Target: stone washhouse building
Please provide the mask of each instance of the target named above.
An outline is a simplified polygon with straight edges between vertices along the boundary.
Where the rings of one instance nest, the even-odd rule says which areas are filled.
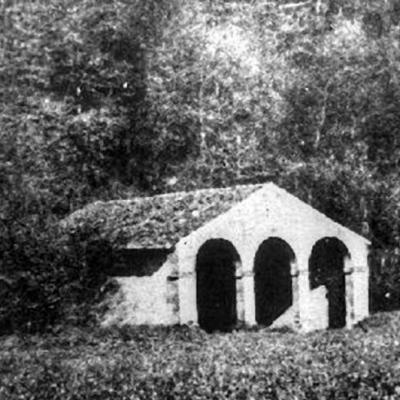
[[[119,289],[108,300],[108,310],[103,317],[103,324],[198,324],[207,331],[228,330],[241,325],[285,326],[297,330],[309,331],[317,329],[349,327],[368,316],[368,292],[369,278],[368,257],[369,241],[332,220],[284,190],[271,183],[255,185],[244,185],[219,189],[209,189],[106,202],[96,202],[72,214],[67,221],[75,230],[89,224],[116,245],[108,271],[118,282]]]

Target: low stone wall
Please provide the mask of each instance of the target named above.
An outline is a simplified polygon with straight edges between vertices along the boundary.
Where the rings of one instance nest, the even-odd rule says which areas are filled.
[[[141,276],[119,277],[115,278],[119,286],[119,288],[116,293],[106,300],[107,310],[102,319],[102,325],[122,325],[126,324],[133,325],[169,325],[179,323],[178,302],[178,287],[177,282],[171,274],[173,267],[171,260],[167,260],[152,276]]]

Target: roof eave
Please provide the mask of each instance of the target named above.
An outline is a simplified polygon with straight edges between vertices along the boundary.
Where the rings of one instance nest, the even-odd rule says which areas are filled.
[[[174,245],[170,243],[162,244],[142,244],[132,241],[133,242],[129,242],[125,245],[119,247],[120,249],[135,250],[145,250],[145,249],[162,250],[173,251],[175,247]]]

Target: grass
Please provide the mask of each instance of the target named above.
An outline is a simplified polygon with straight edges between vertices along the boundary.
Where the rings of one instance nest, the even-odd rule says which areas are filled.
[[[69,400],[94,399],[327,399],[400,399],[400,312],[376,314],[355,329],[316,332],[307,334],[274,331],[265,329],[239,331],[228,334],[206,334],[198,329],[189,327],[96,329],[58,328],[53,333],[39,336],[10,336],[0,338],[0,400],[27,399],[65,399]]]

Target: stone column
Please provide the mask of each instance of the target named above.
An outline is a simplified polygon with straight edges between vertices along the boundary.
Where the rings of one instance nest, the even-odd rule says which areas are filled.
[[[349,257],[345,257],[344,262],[345,286],[346,310],[346,327],[351,328],[354,324],[355,320],[354,305],[354,293],[353,274],[354,270],[353,266],[352,261]]]
[[[188,324],[192,323],[197,324],[198,322],[197,308],[196,289],[196,274],[194,270],[190,272],[186,272],[180,273],[178,281],[179,293],[179,318],[180,324]]]
[[[242,283],[243,287],[244,307],[244,320],[247,325],[252,326],[256,325],[255,306],[254,280],[254,272],[251,270],[243,272]]]
[[[293,313],[294,317],[292,322],[295,329],[300,329],[301,327],[300,318],[299,295],[300,297],[299,290],[300,292],[299,285],[299,271],[297,267],[297,263],[293,262],[291,265],[291,269],[292,291],[292,301]]]
[[[299,328],[305,331],[311,330],[314,328],[313,317],[311,308],[311,294],[309,280],[309,256],[308,251],[303,248],[302,252],[297,254],[297,280],[298,306]]]
[[[352,296],[354,317],[353,324],[365,319],[369,314],[369,268],[368,263],[369,243],[361,243],[357,242],[350,248],[352,273],[351,278],[353,294]]]
[[[171,313],[171,317],[170,324],[177,324],[180,322],[179,309],[179,276],[176,274],[172,274],[167,276],[166,287],[166,301],[169,309]]]
[[[237,318],[239,325],[245,322],[245,311],[244,294],[243,277],[243,273],[241,263],[237,263],[236,266],[235,270],[236,286],[236,302]]]
[[[308,269],[303,268],[299,269],[297,274],[298,296],[298,305],[299,325],[300,329],[310,330],[309,323],[310,325],[309,306],[310,301],[309,296],[309,288]]]
[[[180,320],[179,309],[180,298],[179,300],[179,272],[178,257],[175,252],[168,255],[168,259],[163,268],[170,267],[170,272],[167,278],[167,283],[166,281],[167,289],[167,302],[168,306],[171,311],[171,324],[179,324]]]

